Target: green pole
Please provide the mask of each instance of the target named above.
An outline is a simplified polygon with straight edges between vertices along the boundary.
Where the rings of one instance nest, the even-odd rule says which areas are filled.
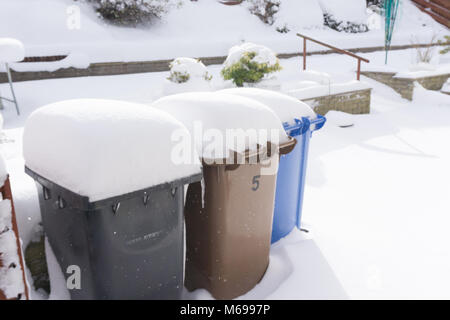
[[[388,54],[393,34],[395,21],[397,16],[398,8],[400,0],[384,0],[385,25],[385,64],[387,64]]]

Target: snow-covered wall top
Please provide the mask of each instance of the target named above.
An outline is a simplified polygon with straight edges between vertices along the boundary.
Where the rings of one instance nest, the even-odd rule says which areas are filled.
[[[235,95],[216,92],[197,92],[180,94],[164,97],[154,102],[152,106],[168,112],[185,124],[195,139],[195,146],[198,153],[207,159],[220,159],[227,158],[231,151],[243,152],[248,149],[252,150],[256,149],[258,143],[264,145],[264,141],[253,141],[252,133],[266,132],[267,136],[261,135],[257,136],[277,144],[289,140],[277,115],[269,108],[263,104],[252,99],[242,97]],[[241,133],[245,144],[235,144],[235,139],[227,139],[227,134]],[[199,138],[197,134],[201,127],[203,133]],[[272,132],[277,135],[272,137]]]
[[[303,117],[308,117],[312,119],[316,118],[315,112],[305,103],[288,95],[270,90],[266,90],[255,88],[233,88],[220,91],[224,93],[233,94],[253,99],[266,105],[274,111],[283,123],[285,122],[290,124],[294,124],[294,119],[300,119]]]
[[[91,202],[139,190],[200,172],[199,162],[195,159],[182,164],[172,160],[172,149],[176,146],[171,135],[175,133],[182,134],[188,137],[189,133],[181,123],[168,114],[147,106],[126,102],[109,100],[79,99],[59,102],[42,107],[31,114],[26,123],[23,139],[23,150],[26,166],[46,178],[78,194],[89,197]]]

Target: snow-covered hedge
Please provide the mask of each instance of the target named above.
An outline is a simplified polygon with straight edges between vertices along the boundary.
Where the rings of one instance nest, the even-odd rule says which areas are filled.
[[[208,72],[206,67],[200,60],[191,58],[181,57],[172,61],[170,65],[170,74],[167,80],[177,83],[183,83],[188,82],[191,78],[197,79],[201,79],[209,81],[213,78]]]
[[[319,0],[324,16],[324,24],[334,30],[341,32],[341,31],[353,33],[367,32],[369,29],[366,23],[367,18],[366,15],[366,0],[346,0],[344,6],[341,0]]]
[[[268,48],[264,46],[251,43],[244,43],[244,44],[232,47],[229,51],[227,59],[224,63],[224,67],[221,72],[222,75],[225,80],[232,80],[237,86],[242,87],[246,83],[257,83],[267,76],[269,74],[281,70],[278,58],[274,52]]]
[[[180,93],[198,91],[211,91],[213,87],[211,82],[212,78],[205,65],[199,60],[191,58],[181,57],[172,61],[170,65],[170,74],[164,82],[162,90],[162,95],[170,95]]]
[[[279,10],[281,2],[280,0],[247,0],[250,4],[249,8],[250,12],[258,17],[262,21],[267,24],[272,25],[275,20],[274,16]]]
[[[156,18],[160,18],[165,13],[166,13],[172,1],[170,0],[88,0],[93,3],[98,14],[104,19],[116,24],[128,26],[135,26],[148,23]]]

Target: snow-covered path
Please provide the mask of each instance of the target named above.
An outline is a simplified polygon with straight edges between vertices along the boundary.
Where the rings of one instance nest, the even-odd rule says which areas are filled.
[[[450,298],[450,233],[448,229],[450,222],[450,96],[420,89],[412,102],[405,100],[392,90],[369,79],[363,78],[373,89],[371,114],[354,116],[355,126],[348,128],[339,128],[329,124],[314,134],[311,144],[303,220],[310,233],[294,232],[272,248],[271,264],[265,277],[257,287],[242,298],[262,299],[341,298]],[[30,241],[31,231],[40,218],[34,182],[23,173],[23,162],[21,154],[21,133],[27,114],[43,104],[67,98],[94,97],[112,98],[144,102],[155,98],[166,73],[133,75],[49,80],[17,83],[16,88],[24,114],[18,119],[10,105],[4,110],[6,139],[15,140],[0,145],[10,171],[22,238],[25,245]],[[313,69],[331,72],[333,77],[346,80],[354,79],[354,60],[336,59],[337,55],[307,58]],[[284,68],[280,77],[282,81],[292,81],[300,67],[300,59],[282,60]],[[199,291],[185,296],[192,298],[208,298],[207,292]],[[215,77],[220,70],[217,65],[209,68]],[[392,52],[393,59],[401,59],[402,52]],[[7,85],[0,85],[0,90],[6,93]]]
[[[450,298],[450,292],[450,234],[447,229],[450,224],[450,143],[450,98],[425,91],[420,93],[422,101],[417,103],[406,102],[390,89],[372,82],[374,86],[371,115],[356,116],[354,127],[344,129],[328,126],[315,134],[311,147],[304,212],[304,219],[314,226],[315,239],[350,298]],[[447,105],[436,106],[439,101]]]

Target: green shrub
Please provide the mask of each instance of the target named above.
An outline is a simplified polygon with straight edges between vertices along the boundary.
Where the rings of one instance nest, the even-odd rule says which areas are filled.
[[[282,68],[278,62],[275,64],[270,66],[266,63],[259,63],[251,60],[256,56],[256,52],[245,52],[239,61],[229,66],[222,69],[221,74],[225,80],[232,80],[238,87],[242,87],[244,83],[254,83],[258,82],[267,74],[275,72],[281,70]]]
[[[445,45],[445,46],[442,50],[438,51],[441,53],[439,54],[445,54],[449,52],[450,52],[450,35],[444,35],[445,41],[440,40],[438,41],[441,45]]]
[[[185,72],[181,72],[173,71],[173,73],[172,71],[167,79],[175,83],[183,83],[187,82],[190,78],[190,76],[189,74]]]

